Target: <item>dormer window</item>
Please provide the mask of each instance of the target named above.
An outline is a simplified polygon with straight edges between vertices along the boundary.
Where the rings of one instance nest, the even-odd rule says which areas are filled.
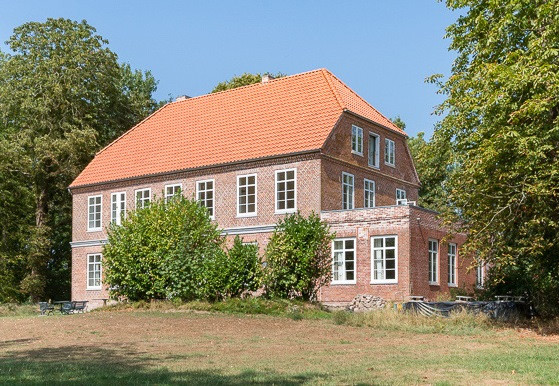
[[[362,156],[363,156],[363,129],[357,126],[353,125],[352,126],[352,136],[351,141],[352,149],[352,153]]]

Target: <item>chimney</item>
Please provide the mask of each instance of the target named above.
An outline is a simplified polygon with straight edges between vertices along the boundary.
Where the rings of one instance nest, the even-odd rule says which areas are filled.
[[[269,81],[274,79],[274,77],[272,75],[268,74],[263,74],[262,77],[262,83],[268,83]]]
[[[175,102],[182,101],[190,98],[190,96],[184,95],[176,97]]]

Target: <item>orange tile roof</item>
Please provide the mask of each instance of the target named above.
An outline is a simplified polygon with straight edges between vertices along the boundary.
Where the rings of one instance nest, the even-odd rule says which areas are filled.
[[[212,94],[205,95],[167,104],[100,151],[69,187],[74,187],[162,173],[240,161],[320,149],[344,110],[349,110],[390,129],[402,133],[401,130],[326,69],[312,71]]]

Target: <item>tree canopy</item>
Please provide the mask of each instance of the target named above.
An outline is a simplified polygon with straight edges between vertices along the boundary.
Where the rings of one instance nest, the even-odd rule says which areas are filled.
[[[0,209],[7,214],[0,226],[0,252],[3,260],[18,268],[11,271],[2,264],[0,276],[10,276],[11,288],[3,292],[34,298],[68,296],[69,287],[70,239],[70,218],[71,198],[66,188],[98,150],[150,113],[157,106],[151,95],[156,90],[156,81],[150,73],[134,70],[127,64],[119,64],[115,53],[108,48],[107,43],[86,21],[78,22],[66,19],[47,19],[44,23],[30,22],[17,27],[7,42],[10,52],[0,55],[0,139]]]
[[[231,79],[218,83],[211,92],[213,93],[227,90],[249,85],[262,82],[262,75],[269,75],[275,78],[282,77],[286,75],[280,72],[273,74],[268,72],[266,73],[258,73],[254,74],[250,73],[244,73],[240,76],[234,75]]]
[[[449,146],[453,156],[449,163],[454,166],[445,184],[449,198],[456,210],[447,211],[447,219],[461,219],[462,228],[470,234],[467,249],[491,267],[492,285],[517,284],[506,287],[506,291],[527,292],[542,310],[559,310],[559,98],[559,0],[505,0],[497,2],[482,0],[447,0],[446,5],[453,10],[461,9],[462,15],[447,30],[450,46],[457,54],[450,77],[445,80],[435,75],[431,80],[438,83],[446,99],[436,111],[444,116],[435,136],[436,148]]]

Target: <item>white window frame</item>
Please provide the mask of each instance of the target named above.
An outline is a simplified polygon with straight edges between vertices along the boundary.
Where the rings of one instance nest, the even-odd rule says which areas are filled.
[[[342,172],[342,210],[353,210],[355,207],[355,178],[353,174],[345,172]],[[345,196],[346,196],[344,192],[346,186],[351,187],[351,208],[349,205],[349,201],[347,204],[345,201]],[[352,184],[346,184],[344,180],[346,176],[351,177],[352,181]]]
[[[183,190],[182,187],[182,183],[176,183],[174,184],[169,184],[164,186],[164,192],[165,202],[167,202],[178,194],[182,194]],[[179,192],[177,193],[169,194],[168,191],[169,188],[173,188],[173,192],[177,187],[179,188]]]
[[[374,208],[376,205],[376,186],[375,181],[365,178],[364,181],[364,208]],[[368,192],[372,192],[372,206],[370,202],[370,196],[369,199],[369,205],[367,205],[367,198]],[[367,185],[369,185],[369,189],[368,190]],[[370,188],[372,185],[372,191]]]
[[[88,205],[87,218],[87,231],[90,232],[101,231],[102,229],[103,202],[103,198],[102,195],[95,195],[91,196],[88,196],[87,201]],[[99,206],[99,227],[91,227],[90,216],[92,207],[96,207]],[[99,204],[96,203],[92,204],[90,202],[91,199],[98,199],[96,198],[100,198]],[[94,224],[97,220],[95,217],[94,222]]]
[[[392,139],[385,138],[385,155],[384,153],[385,164],[389,166],[395,167],[395,143]]]
[[[280,214],[293,213],[297,211],[297,168],[291,168],[289,169],[275,170],[275,213]],[[295,172],[294,173],[294,177],[293,181],[294,183],[294,208],[279,209],[278,190],[278,173],[286,173],[291,171]],[[287,207],[287,194],[286,197],[284,200]],[[285,192],[287,193],[287,187]],[[288,181],[287,179],[283,181]]]
[[[92,253],[86,255],[87,260],[86,275],[86,290],[98,290],[102,289],[102,262],[103,258],[101,253]],[[90,286],[90,265],[94,266],[92,273],[99,272],[99,286]],[[90,257],[94,257],[99,255],[99,262],[90,262]],[[99,270],[95,272],[95,267],[98,263]],[[95,274],[92,279],[95,280]]]
[[[380,235],[378,236],[373,236],[370,238],[371,248],[371,284],[398,284],[398,235]],[[375,269],[375,251],[382,250],[383,264],[383,276],[386,277],[386,251],[394,249],[395,259],[395,279],[374,279]],[[386,239],[394,237],[394,247],[386,247]],[[383,247],[375,247],[374,243],[375,239],[383,239]]]
[[[380,166],[380,143],[381,139],[380,135],[377,134],[372,132],[369,132],[368,149],[368,166],[374,168],[378,169]],[[371,137],[375,137],[376,139],[375,144],[376,142],[375,150],[374,155],[375,153],[375,158],[371,164]]]
[[[253,217],[257,216],[258,206],[258,178],[256,173],[252,173],[254,174],[238,175],[237,178],[236,194],[237,198],[237,217]],[[255,194],[254,192],[255,200],[254,204],[255,208],[253,212],[240,213],[239,208],[240,210],[240,197],[239,193],[240,187],[239,182],[241,178],[247,178],[252,176],[256,177],[255,178]],[[247,206],[248,211],[248,203]],[[245,185],[248,186],[250,185]]]
[[[435,239],[428,239],[428,262],[429,266],[428,272],[429,278],[429,285],[439,285],[439,276],[440,272],[439,266],[440,268],[439,260],[440,256],[439,245],[439,241]],[[435,249],[432,249],[432,242],[436,246]],[[433,262],[433,256],[436,259]]]
[[[357,238],[347,237],[349,238],[337,238],[332,241],[331,255],[332,259],[332,277],[331,284],[333,285],[342,284],[356,284],[357,268]],[[343,264],[342,262],[344,277],[347,277],[346,273],[345,264],[346,263],[345,254],[348,251],[353,251],[353,264],[354,262],[353,271],[353,275],[354,279],[352,280],[342,279],[344,280],[334,280],[334,258],[336,250],[334,248],[336,241],[342,241],[344,247],[340,251],[343,255]],[[349,240],[353,241],[353,249],[346,249],[345,243]]]
[[[351,145],[352,153],[361,156],[363,156],[363,130],[362,128],[355,125],[352,125],[351,134]]]
[[[211,210],[211,214],[209,217],[210,219],[215,220],[215,208],[216,204],[215,187],[215,179],[208,179],[196,181],[196,200],[204,207]],[[200,199],[200,193],[206,193],[210,191],[212,192],[212,205],[213,206],[209,207],[206,205],[207,199],[205,195],[203,200]],[[207,189],[207,183],[212,182],[212,189]],[[200,184],[204,184],[204,189],[200,189]]]
[[[484,264],[480,262],[476,267],[476,288],[481,289],[485,288],[484,287],[485,281],[485,264]]]
[[[149,192],[147,200],[149,201],[147,202],[151,202],[152,198],[151,193],[151,188],[140,188],[142,189],[137,189],[134,191],[134,195],[135,205],[136,210],[138,209],[145,208],[145,204],[143,202],[147,199],[143,198],[142,199],[142,204],[140,208],[138,200],[139,201],[137,196],[138,192],[143,191],[141,192],[147,191]]]
[[[396,205],[407,205],[407,194],[406,190],[397,188],[396,191]]]
[[[111,214],[111,222],[117,225],[121,225],[122,220],[126,218],[126,192],[123,191],[119,192],[115,192],[111,193],[111,208],[110,206]],[[116,211],[116,215],[117,216],[113,215],[115,211],[114,205],[117,205]],[[124,199],[120,200],[123,195]]]
[[[457,279],[457,243],[448,243],[448,251],[447,255],[448,259],[448,287],[457,287],[458,282]]]

